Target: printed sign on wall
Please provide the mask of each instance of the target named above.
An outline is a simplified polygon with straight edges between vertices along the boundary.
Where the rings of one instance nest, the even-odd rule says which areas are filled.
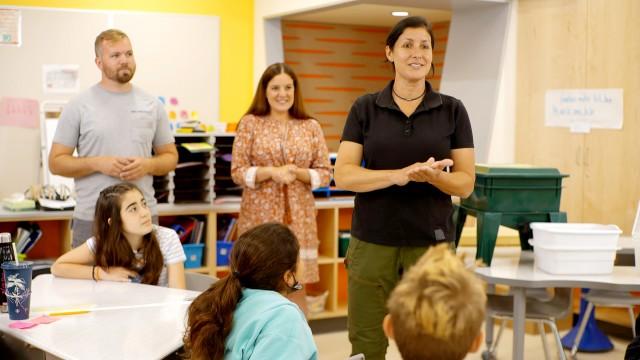
[[[591,128],[622,129],[623,121],[623,89],[582,89],[548,90],[545,96],[545,125],[552,127],[569,127],[572,132],[589,133]]]
[[[4,45],[21,46],[21,15],[20,10],[14,9],[0,8],[0,45]]]

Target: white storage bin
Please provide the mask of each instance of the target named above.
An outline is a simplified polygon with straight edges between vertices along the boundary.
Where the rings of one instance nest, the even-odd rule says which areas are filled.
[[[546,272],[553,274],[575,275],[598,274],[612,274],[617,247],[607,248],[579,248],[559,247],[539,245],[537,241],[530,241],[530,244],[534,246],[534,258],[536,267]]]
[[[619,236],[622,231],[615,225],[608,225],[581,223],[550,223],[534,222],[529,225],[533,231],[534,240],[538,246],[553,247],[559,247],[581,249],[589,248],[590,249],[599,248],[616,249]]]

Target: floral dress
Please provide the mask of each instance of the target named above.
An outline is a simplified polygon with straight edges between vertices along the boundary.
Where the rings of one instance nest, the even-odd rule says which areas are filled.
[[[315,202],[312,192],[312,184],[304,183],[298,180],[288,185],[279,184],[270,179],[262,182],[255,182],[255,172],[257,167],[277,167],[292,163],[299,168],[310,169],[310,176],[315,186],[328,186],[330,179],[330,164],[327,147],[319,123],[313,119],[299,120],[295,119],[284,122],[266,117],[247,115],[239,123],[233,147],[231,174],[234,182],[243,186],[243,192],[238,227],[239,235],[256,225],[274,221],[287,224],[299,241],[300,251],[297,279],[303,283],[310,283],[319,281],[318,263],[318,243]]]

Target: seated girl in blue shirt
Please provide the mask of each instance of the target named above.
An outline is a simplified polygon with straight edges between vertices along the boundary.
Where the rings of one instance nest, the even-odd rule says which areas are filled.
[[[194,300],[188,311],[188,326],[184,339],[186,354],[194,359],[317,359],[317,351],[310,329],[304,316],[297,305],[287,299],[286,295],[301,288],[295,277],[296,265],[298,260],[299,246],[295,235],[284,225],[277,223],[267,223],[258,226],[244,233],[235,243],[230,255],[230,275],[218,281]]]

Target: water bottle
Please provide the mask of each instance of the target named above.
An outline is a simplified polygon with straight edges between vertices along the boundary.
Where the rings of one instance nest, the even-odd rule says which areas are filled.
[[[12,245],[11,234],[6,232],[2,232],[4,233],[0,233],[0,264],[6,261],[15,261]],[[5,281],[3,272],[0,267],[0,312],[7,312],[7,301],[5,293]]]

